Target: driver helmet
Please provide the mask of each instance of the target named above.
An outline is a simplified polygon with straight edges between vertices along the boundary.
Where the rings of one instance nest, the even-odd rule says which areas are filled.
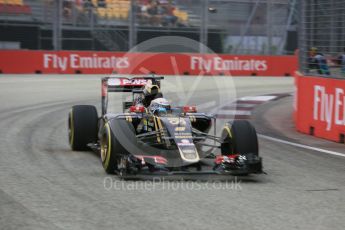
[[[165,114],[171,111],[171,106],[169,102],[164,98],[158,98],[153,100],[152,99],[149,109],[152,114]]]
[[[145,107],[147,107],[151,104],[152,100],[159,98],[162,98],[163,96],[158,85],[153,85],[151,80],[149,80],[145,86],[143,90],[143,95],[144,95],[143,99],[143,103]]]

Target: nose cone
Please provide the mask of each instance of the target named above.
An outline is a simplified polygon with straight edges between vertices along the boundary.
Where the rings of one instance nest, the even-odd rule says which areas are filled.
[[[196,163],[200,161],[199,155],[195,146],[194,143],[186,144],[179,143],[178,146],[179,151],[181,156],[181,158],[184,162],[185,163]]]
[[[170,137],[172,137],[178,148],[182,161],[186,164],[191,164],[199,162],[200,160],[198,152],[193,142],[192,135],[192,127],[189,118],[181,117],[161,117],[162,122],[164,125]]]

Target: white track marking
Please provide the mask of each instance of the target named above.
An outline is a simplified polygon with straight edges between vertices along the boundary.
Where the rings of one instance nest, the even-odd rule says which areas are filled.
[[[229,105],[234,107],[238,108],[236,107],[249,108],[253,108],[257,106],[257,104],[253,104],[239,103],[241,104],[237,104]]]
[[[278,97],[276,96],[246,96],[248,97],[243,97],[238,100],[243,101],[262,101],[264,102],[272,100]]]
[[[251,111],[241,110],[221,110],[216,114],[219,115],[244,115],[248,116],[251,115]]]
[[[285,144],[293,146],[310,150],[312,150],[328,154],[338,156],[345,157],[345,154],[333,151],[323,149],[309,146],[292,142],[286,141],[281,139],[275,138],[268,136],[260,134],[258,134],[258,136],[264,139],[274,141],[276,142]]]

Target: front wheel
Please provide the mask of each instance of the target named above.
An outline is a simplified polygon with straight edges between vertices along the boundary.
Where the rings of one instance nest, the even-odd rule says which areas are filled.
[[[259,155],[259,151],[258,142],[256,131],[254,127],[248,121],[244,120],[236,120],[231,123],[229,123],[223,128],[222,137],[221,151],[222,155],[237,154],[246,154],[251,153],[257,156]]]
[[[136,142],[136,138],[135,131],[133,125],[125,120],[117,119],[112,119],[111,121],[107,121],[102,129],[100,142],[101,154],[101,159],[104,170],[109,174],[113,174],[116,172],[120,172],[125,167],[123,159],[127,156],[135,152]]]
[[[106,123],[103,128],[102,135],[100,141],[100,151],[102,164],[105,171],[109,174],[114,174],[117,169],[117,158],[115,151],[112,149],[116,148],[117,141],[112,134],[111,129],[109,123]]]

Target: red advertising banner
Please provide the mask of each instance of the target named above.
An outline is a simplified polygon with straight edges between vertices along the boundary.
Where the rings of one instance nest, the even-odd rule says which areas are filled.
[[[295,73],[295,80],[296,89],[295,100],[295,112],[294,116],[297,130],[301,132],[338,142],[344,142],[345,128],[345,79],[336,79],[324,77],[315,77],[303,76],[299,73]]]
[[[113,52],[73,51],[48,51],[2,50],[0,53],[0,71],[3,73],[22,74],[35,73],[51,73],[72,74],[76,73],[91,74],[109,74],[113,72],[125,74],[142,74],[153,73],[165,75],[181,75],[185,74],[194,75],[222,75],[245,76],[255,75],[260,76],[285,76],[292,75],[297,68],[297,56],[278,56],[228,55],[180,53],[135,53]]]

